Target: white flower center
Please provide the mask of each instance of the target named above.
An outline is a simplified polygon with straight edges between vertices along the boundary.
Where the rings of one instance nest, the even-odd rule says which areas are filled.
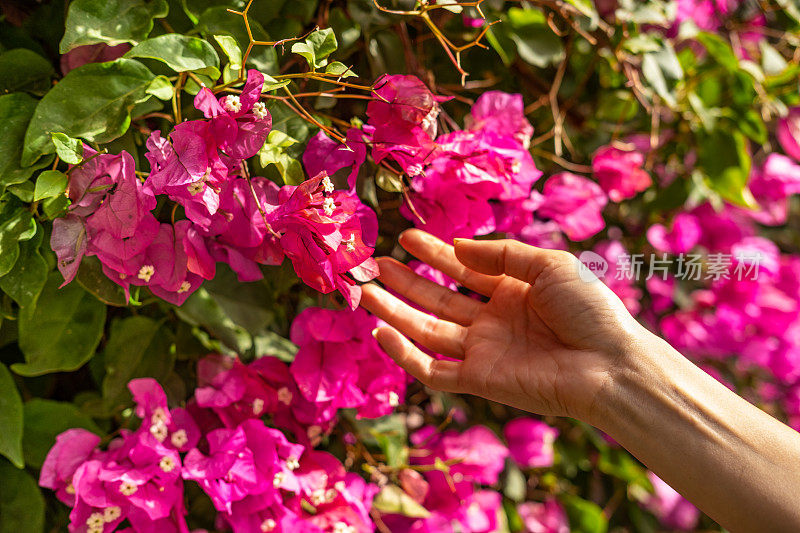
[[[177,448],[182,448],[188,441],[188,437],[184,429],[179,429],[173,433],[171,437],[171,444]]]
[[[272,518],[268,518],[263,521],[260,526],[260,530],[265,533],[273,531],[277,525],[276,521]]]
[[[191,284],[187,281],[183,281],[177,291],[178,295],[186,292],[191,288]]]
[[[289,457],[286,461],[286,466],[289,470],[293,471],[299,468],[300,466],[298,459],[294,457]]]
[[[112,522],[121,516],[121,511],[120,507],[116,506],[112,506],[104,509],[103,516],[105,522]]]
[[[138,278],[149,284],[151,277],[155,274],[155,270],[153,265],[143,265],[140,269],[137,275]]]
[[[138,488],[135,484],[127,481],[124,481],[119,488],[120,493],[126,496],[130,496],[137,492]]]
[[[276,473],[273,479],[273,486],[276,488],[280,487],[284,480],[284,474],[281,472],[277,472],[279,473]]]
[[[332,216],[335,208],[335,203],[333,199],[334,198],[326,197],[323,202],[323,209],[326,215],[328,216]]]
[[[264,103],[262,102],[256,102],[253,106],[252,112],[257,118],[262,120],[268,118],[269,114]]]
[[[159,463],[159,467],[166,473],[170,472],[176,467],[176,463],[172,457],[168,456],[163,456]]]
[[[333,533],[356,533],[356,529],[352,526],[349,525],[344,522],[335,522],[333,529]]]
[[[233,95],[227,95],[223,100],[223,106],[226,111],[235,113],[240,111],[242,106],[239,96]]]
[[[168,435],[168,428],[164,423],[158,422],[150,426],[150,432],[153,437],[160,442],[164,441]]]
[[[105,523],[105,521],[103,513],[95,512],[90,515],[87,519],[85,524],[91,529],[98,529],[98,528],[102,529]]]
[[[334,186],[329,176],[325,175],[322,180],[323,189],[325,193],[332,193],[334,190]]]
[[[163,408],[157,407],[153,412],[151,416],[151,423],[153,424],[166,423],[167,419],[167,415]]]
[[[392,391],[389,394],[389,402],[390,406],[395,407],[396,407],[400,404],[400,400],[399,396],[396,392]]]
[[[521,161],[517,160],[516,160],[511,164],[511,169],[512,173],[517,174],[521,171],[522,167],[522,165]]]
[[[264,408],[264,400],[260,398],[257,398],[253,400],[252,407],[253,414],[257,416],[261,414],[263,412]]]
[[[203,180],[199,180],[189,184],[187,187],[188,192],[193,196],[203,191],[204,184]]]
[[[68,494],[73,495],[76,493],[74,486],[70,480],[65,488],[65,492]]]

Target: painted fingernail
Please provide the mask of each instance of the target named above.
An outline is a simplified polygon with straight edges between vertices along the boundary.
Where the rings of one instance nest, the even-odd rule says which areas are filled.
[[[462,238],[455,238],[453,239],[454,245],[455,245],[459,243],[464,241],[468,241],[470,239]]]
[[[379,328],[374,328],[371,332],[372,336],[377,339],[377,334],[379,330]]]

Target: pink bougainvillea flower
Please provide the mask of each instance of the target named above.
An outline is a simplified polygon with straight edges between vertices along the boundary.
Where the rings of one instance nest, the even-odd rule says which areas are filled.
[[[346,143],[342,144],[330,138],[322,131],[310,139],[303,154],[303,164],[308,175],[316,176],[323,172],[331,176],[341,169],[351,167],[347,180],[349,190],[355,190],[358,173],[366,158],[367,152],[366,148],[367,136],[363,131],[352,127],[347,133]]]
[[[294,507],[308,525],[316,528],[320,531],[345,531],[351,533],[371,533],[375,528],[369,516],[373,498],[379,487],[365,481],[357,474],[346,472],[342,464],[332,455],[326,452],[309,450],[301,459],[295,472],[299,482],[299,489],[296,497],[287,502],[290,507]]]
[[[492,431],[484,426],[477,425],[471,427],[462,433],[452,430],[437,433],[435,428],[428,426],[414,433],[411,438],[412,443],[419,448],[430,453],[414,458],[415,464],[434,464],[436,457],[443,461],[452,460],[459,460],[450,469],[451,475],[460,474],[463,479],[489,485],[496,483],[499,475],[504,467],[505,458],[509,455],[509,450],[496,436]]]
[[[247,81],[239,95],[227,95],[217,99],[210,89],[203,86],[194,99],[195,107],[203,112],[206,118],[210,120],[210,126],[219,147],[226,155],[240,161],[255,155],[263,146],[272,127],[272,118],[264,103],[259,101],[264,81],[263,73],[251,68],[247,74]]]
[[[292,325],[291,339],[300,348],[290,368],[300,390],[306,399],[313,402],[331,402],[338,408],[356,408],[360,416],[378,417],[391,413],[405,396],[406,374],[383,351],[372,336],[371,331],[380,324],[377,319],[359,307],[355,311],[308,308],[298,315]]]
[[[208,226],[212,215],[219,209],[219,193],[226,183],[232,170],[236,165],[234,161],[226,160],[221,157],[210,124],[206,121],[196,120],[179,123],[170,134],[171,143],[160,137],[160,131],[153,131],[146,144],[149,151],[145,154],[151,166],[151,171],[145,183],[145,189],[155,194],[166,194],[173,200],[183,205],[188,218],[203,227]]]
[[[779,120],[776,131],[777,138],[784,152],[800,163],[800,107],[791,108],[787,116]]]
[[[79,428],[74,428],[66,431],[57,436],[55,443],[48,453],[41,470],[39,481],[39,485],[54,490],[59,500],[70,506],[75,506],[75,489],[71,479],[80,465],[94,456],[96,452],[95,450],[101,441],[100,437],[87,430]]]
[[[701,228],[695,216],[685,213],[678,213],[672,222],[670,231],[664,225],[656,224],[650,227],[647,232],[647,238],[651,245],[658,251],[679,254],[688,252],[700,241],[701,233]]]
[[[72,70],[89,63],[101,63],[115,60],[123,56],[127,51],[131,49],[131,45],[126,43],[111,46],[105,43],[98,43],[96,44],[79,46],[60,56],[60,64],[62,75],[65,75]]]
[[[297,186],[284,186],[281,190],[279,201],[281,206],[273,212],[272,228],[281,234],[280,245],[291,260],[296,273],[309,286],[323,293],[329,293],[338,289],[352,309],[356,309],[362,291],[355,281],[367,281],[377,274],[377,269],[371,257],[377,237],[377,218],[374,212],[362,203],[354,193],[333,190],[333,186],[327,175],[322,174]]]
[[[373,85],[374,99],[369,102],[367,112],[371,124],[377,127],[390,126],[402,127],[399,123],[406,123],[413,126],[418,126],[432,139],[436,137],[437,131],[437,119],[440,112],[439,103],[450,99],[435,96],[421,80],[415,76],[395,75],[382,75]]]
[[[507,423],[503,430],[511,456],[518,465],[524,468],[540,468],[552,466],[554,457],[553,444],[558,435],[558,430],[538,420],[531,418],[518,418]]]
[[[612,201],[619,202],[627,198],[631,198],[651,185],[651,179],[648,173],[641,168],[644,161],[642,154],[634,151],[628,151],[612,146],[604,146],[597,150],[592,159],[592,170],[600,185]]]
[[[696,527],[700,514],[698,509],[653,473],[648,471],[648,477],[654,488],[654,493],[644,501],[644,506],[657,517],[663,526],[684,531],[692,530]]]
[[[607,198],[600,186],[586,178],[570,173],[564,172],[552,176],[545,184],[543,192],[543,203],[536,213],[544,217],[550,218],[556,221],[569,238],[574,241],[584,240],[594,235],[605,227],[605,222],[602,216],[602,211],[607,202]]]
[[[82,217],[87,217],[87,224],[99,227],[116,238],[128,238],[135,234],[139,222],[157,205],[154,196],[142,187],[135,174],[135,164],[131,155],[124,151],[117,155],[107,154],[99,154],[90,147],[84,147],[85,162],[71,172],[68,193],[71,201],[70,212]]]
[[[274,494],[292,476],[303,449],[300,445],[288,445],[279,430],[267,428],[262,421],[249,418],[233,429],[225,428],[213,430],[206,435],[208,454],[204,454],[197,448],[190,450],[184,460],[183,478],[197,482],[210,498],[218,511],[232,513],[232,503],[250,496],[264,494]],[[286,442],[290,456],[282,458],[279,452]],[[287,459],[291,464],[286,467]]]
[[[541,503],[535,502],[525,502],[517,506],[518,513],[523,523],[525,533],[569,533],[570,529],[566,513],[561,505],[554,499],[550,498]]]
[[[533,134],[533,128],[525,116],[523,100],[521,94],[511,94],[500,91],[487,91],[480,96],[473,106],[467,120],[469,130],[488,130],[504,136],[512,137],[518,141],[523,147],[528,148]]]
[[[57,266],[64,279],[63,286],[72,281],[76,275],[83,257],[87,251],[88,239],[85,224],[82,218],[76,215],[69,214],[65,217],[54,219],[50,245],[57,258]]]
[[[636,285],[637,279],[642,276],[643,268],[633,261],[631,256],[619,241],[614,240],[610,241],[600,241],[593,250],[608,262],[608,268],[602,281],[617,294],[631,314],[637,315],[641,309],[641,291]]]
[[[764,165],[759,169],[753,169],[748,185],[761,209],[743,211],[745,215],[748,215],[758,222],[767,225],[780,225],[785,223],[787,218],[788,204],[787,198],[794,194],[800,193],[800,166],[788,157],[780,154],[773,153],[768,155]]]

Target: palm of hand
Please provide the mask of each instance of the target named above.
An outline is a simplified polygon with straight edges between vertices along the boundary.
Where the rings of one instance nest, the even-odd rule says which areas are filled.
[[[564,285],[548,285],[543,289],[515,279],[506,277],[496,288],[487,304],[470,325],[465,340],[462,379],[478,395],[522,408],[530,409],[542,414],[571,415],[585,410],[585,400],[592,397],[598,388],[602,387],[607,361],[603,355],[590,347],[595,343],[575,332],[591,330],[593,325],[580,323],[581,312],[572,306],[575,297],[566,291]],[[542,305],[542,293],[552,292],[557,297],[548,305]],[[587,375],[595,379],[586,381]],[[556,286],[556,291],[547,289]]]
[[[589,412],[595,396],[606,381],[616,352],[615,341],[630,324],[624,322],[630,318],[619,299],[601,282],[587,283],[579,279],[574,256],[558,252],[548,252],[518,244],[513,246],[538,251],[540,265],[527,264],[515,276],[528,279],[530,283],[508,275],[490,275],[505,271],[495,266],[482,266],[483,275],[467,268],[456,258],[452,247],[422,232],[414,231],[401,242],[406,249],[467,287],[490,298],[484,303],[442,287],[415,274],[408,268],[392,260],[381,260],[381,281],[442,319],[438,320],[406,304],[373,285],[365,287],[362,305],[400,331],[432,350],[462,361],[433,360],[396,332],[382,327],[378,338],[384,348],[404,368],[431,387],[474,394],[542,414],[581,416]],[[492,246],[486,241],[479,246]]]

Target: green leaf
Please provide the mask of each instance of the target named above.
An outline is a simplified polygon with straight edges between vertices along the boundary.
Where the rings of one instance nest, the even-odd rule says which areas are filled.
[[[18,241],[31,239],[36,231],[36,224],[30,211],[24,207],[15,207],[12,202],[7,202],[0,211],[0,276],[5,276],[10,272],[16,263],[20,253]]]
[[[0,93],[12,93],[18,91],[29,91],[38,94],[42,94],[50,88],[50,81],[54,73],[51,63],[40,55],[26,48],[20,48],[3,52],[0,56]]]
[[[39,250],[43,239],[44,229],[38,225],[35,236],[29,240],[21,242],[19,246],[19,256],[12,269],[4,276],[0,278],[0,289],[16,301],[21,308],[35,305],[46,281],[49,269]]]
[[[171,349],[174,337],[161,323],[143,316],[134,316],[113,322],[110,331],[110,336],[104,351],[105,373],[102,384],[103,396],[109,407],[125,404],[130,400],[130,394],[126,386],[130,380],[142,377],[152,377],[160,381],[164,380],[174,366],[175,354]]]
[[[250,350],[253,344],[250,334],[242,327],[229,318],[220,305],[202,286],[190,296],[182,306],[175,308],[175,311],[181,319],[192,325],[204,327],[214,338],[219,339],[225,346],[241,355]]]
[[[56,436],[70,428],[83,428],[102,436],[102,431],[87,414],[83,413],[76,405],[68,402],[62,402],[39,398],[33,398],[24,404],[24,419],[23,450],[26,464],[35,468],[40,468],[44,461],[49,450],[55,444]]]
[[[13,184],[24,182],[31,176],[36,168],[42,165],[24,167],[20,162],[26,130],[37,105],[37,100],[22,92],[0,96],[0,137],[4,140],[0,144],[0,188]]]
[[[22,443],[23,423],[23,410],[22,401],[13,378],[6,366],[0,363],[0,454],[6,457],[18,468],[23,468],[24,464]]]
[[[45,509],[45,502],[36,482],[26,471],[17,469],[5,461],[0,461],[0,512],[0,533],[15,533],[24,532],[39,533],[44,531]]]
[[[35,309],[28,307],[21,310],[19,317],[19,346],[25,356],[25,362],[12,365],[14,372],[24,376],[33,376],[62,371],[73,371],[79,368],[91,358],[101,339],[105,322],[106,306],[84,290],[77,284],[69,284],[63,288],[58,288],[63,281],[61,274],[55,270],[49,276]]]
[[[295,43],[291,49],[292,53],[298,54],[305,58],[312,70],[323,67],[327,64],[327,57],[337,49],[338,45],[334,31],[330,28],[314,31],[305,41]]]
[[[573,495],[565,494],[562,498],[569,519],[570,531],[578,533],[605,533],[608,529],[608,521],[604,515],[602,509],[596,504]]]
[[[719,36],[715,34],[701,31],[694,38],[703,45],[711,56],[722,66],[729,71],[733,72],[739,69],[739,61],[732,49],[730,44]]]
[[[30,203],[33,201],[34,189],[34,182],[26,181],[18,184],[10,185],[6,190],[15,196],[25,203]]]
[[[381,490],[375,497],[372,504],[374,508],[383,513],[394,514],[398,514],[413,518],[426,518],[430,516],[430,512],[424,507],[416,501],[407,493],[398,486],[389,484],[384,486]]]
[[[262,89],[262,93],[275,91],[291,84],[291,80],[284,80],[280,81],[276,80],[269,75],[265,75],[265,80],[264,85]]]
[[[357,75],[345,65],[342,62],[334,61],[329,64],[326,68],[326,73],[338,76],[341,78],[356,77]]]
[[[75,279],[84,289],[93,295],[100,301],[107,305],[123,307],[128,305],[128,300],[123,289],[107,277],[103,271],[100,261],[94,256],[87,256],[82,259],[77,275]]]
[[[522,502],[526,498],[527,492],[527,479],[524,473],[513,462],[509,461],[506,466],[505,473],[505,478],[503,484],[503,494],[508,498],[516,502]]]
[[[242,51],[237,42],[236,39],[228,35],[214,35],[213,37],[228,58],[229,64],[232,68],[237,69],[241,67],[242,61]]]
[[[539,9],[511,7],[508,11],[508,19],[513,30],[510,36],[517,46],[517,53],[522,60],[536,67],[543,68],[563,61],[565,57],[565,52],[561,38],[554,33],[547,24],[544,14]]]
[[[166,76],[160,75],[153,79],[146,89],[146,93],[164,101],[169,100],[173,97],[174,89],[173,85]]]
[[[398,467],[406,463],[408,456],[407,441],[408,443],[407,430],[404,417],[394,414],[374,419],[356,419],[349,410],[346,414],[358,431],[358,436],[366,445],[377,445],[386,456],[386,462],[389,466]]]
[[[300,162],[286,152],[287,148],[297,143],[297,141],[279,130],[272,130],[269,135],[266,144],[258,151],[259,161],[262,167],[266,167],[270,165],[274,165],[287,185],[298,185],[305,180],[305,174]]]
[[[269,356],[276,357],[285,362],[289,363],[294,360],[299,348],[289,340],[271,331],[267,331],[254,337],[254,344],[255,352],[259,357],[264,356]]]
[[[753,208],[756,204],[747,186],[751,162],[750,156],[747,150],[747,142],[743,134],[738,131],[729,132],[722,130],[718,130],[709,135],[703,135],[698,138],[698,167],[702,169],[705,175],[709,188],[717,193],[724,199],[736,205]]]
[[[212,68],[216,75],[209,73],[211,77],[219,78],[219,57],[211,44],[200,38],[171,33],[148,39],[138,44],[126,53],[124,57],[131,58],[146,58],[158,60],[164,63],[173,70],[177,72],[197,71],[203,69]]]
[[[387,192],[401,193],[404,188],[402,177],[383,167],[379,167],[375,177],[376,185]]]
[[[43,154],[51,153],[56,150],[50,139],[49,132],[62,132],[71,137],[85,139],[90,142],[103,143],[116,139],[128,129],[130,122],[130,110],[138,103],[148,99],[146,91],[154,76],[145,66],[134,60],[122,58],[112,62],[87,64],[71,71],[39,102],[26,132],[22,161],[23,166],[34,162]]]
[[[82,142],[78,139],[74,139],[62,133],[51,133],[51,137],[57,154],[60,159],[65,162],[72,165],[80,163],[83,159],[84,150]]]
[[[208,41],[215,35],[230,35],[235,39],[241,50],[246,49],[249,42],[248,36],[241,17],[230,14],[226,10],[226,6],[217,5],[204,10],[198,20],[196,27]],[[248,66],[255,68],[264,73],[279,71],[276,49],[272,47],[257,46],[252,49],[247,61]],[[265,41],[272,40],[259,22],[251,16],[250,21],[251,31],[254,39]],[[252,7],[267,6],[276,0],[265,1],[261,0],[253,3]]]
[[[166,0],[73,0],[69,5],[65,32],[59,47],[59,52],[63,54],[78,46],[103,42],[112,45],[128,42],[133,44],[146,38],[153,28],[153,19],[164,17],[168,14],[168,5]]]

